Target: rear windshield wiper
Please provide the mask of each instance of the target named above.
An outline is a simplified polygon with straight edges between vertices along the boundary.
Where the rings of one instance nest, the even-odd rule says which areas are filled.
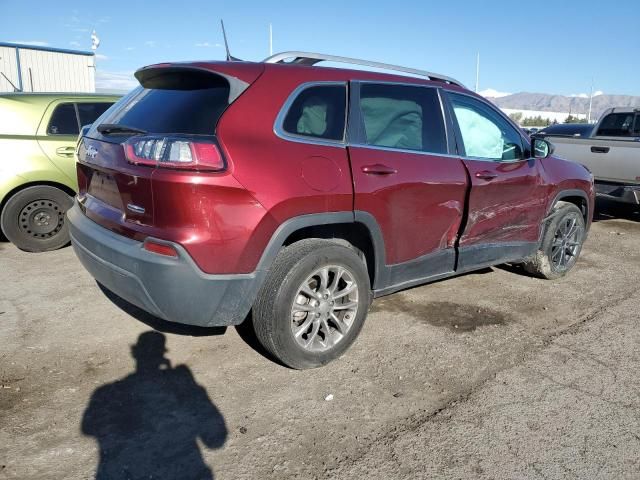
[[[124,125],[106,123],[102,123],[97,128],[98,132],[105,135],[122,133],[120,134],[144,134],[148,133],[144,130]]]

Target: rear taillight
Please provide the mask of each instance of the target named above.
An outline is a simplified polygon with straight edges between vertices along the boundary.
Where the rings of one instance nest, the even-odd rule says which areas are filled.
[[[127,159],[131,164],[204,171],[220,171],[225,169],[224,160],[217,146],[213,140],[203,139],[196,139],[180,137],[152,136],[138,137],[130,138],[124,145]]]

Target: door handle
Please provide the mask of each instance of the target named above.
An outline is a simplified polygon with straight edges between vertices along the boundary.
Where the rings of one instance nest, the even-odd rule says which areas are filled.
[[[397,173],[397,170],[391,167],[381,164],[375,164],[373,165],[368,165],[361,168],[362,172],[367,174],[380,175],[388,175]]]
[[[611,147],[604,147],[592,146],[591,148],[591,152],[594,153],[601,153],[605,154],[609,152],[610,148]]]
[[[74,155],[75,151],[75,147],[60,147],[56,149],[56,153],[61,156],[70,157]]]
[[[482,172],[477,172],[475,175],[476,178],[485,180],[489,181],[495,179],[498,175],[494,173],[489,171],[480,171]]]

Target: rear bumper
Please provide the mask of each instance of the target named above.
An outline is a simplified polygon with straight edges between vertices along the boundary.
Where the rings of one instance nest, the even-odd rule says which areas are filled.
[[[598,196],[612,200],[636,205],[640,205],[640,185],[631,185],[615,184],[596,182],[596,192]]]
[[[97,224],[86,217],[76,203],[67,213],[72,245],[82,264],[98,282],[125,300],[162,319],[179,323],[201,326],[224,326],[242,323],[252,306],[263,278],[262,272],[258,271],[248,274],[226,275],[213,275],[202,272],[180,245],[172,244],[178,252],[178,258],[162,256],[144,250],[141,242],[121,236]]]

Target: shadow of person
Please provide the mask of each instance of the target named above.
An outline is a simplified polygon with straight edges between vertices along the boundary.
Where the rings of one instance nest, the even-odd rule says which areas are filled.
[[[97,388],[93,394],[83,416],[81,430],[84,435],[95,437],[99,445],[99,464],[94,478],[101,480],[112,479],[213,479],[213,472],[203,460],[197,439],[210,449],[221,448],[225,441],[227,434],[224,418],[209,398],[205,389],[197,384],[189,368],[183,364],[173,367],[165,356],[165,336],[160,332],[149,331],[141,334],[136,344],[131,347],[132,355],[136,362],[136,370],[124,378]]]

